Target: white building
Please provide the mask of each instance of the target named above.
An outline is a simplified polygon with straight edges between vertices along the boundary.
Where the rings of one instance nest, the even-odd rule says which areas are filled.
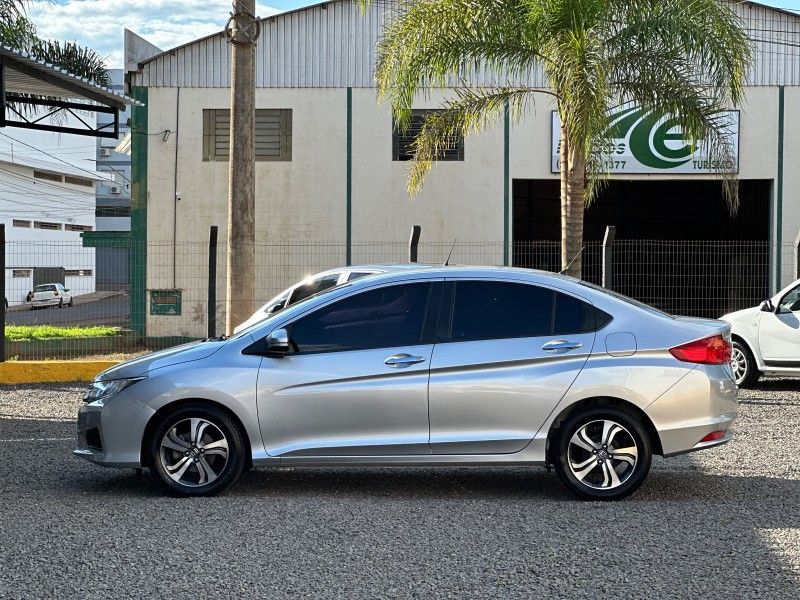
[[[95,230],[95,183],[106,178],[94,171],[95,139],[80,136],[14,129],[4,131],[0,138],[0,221],[6,225],[6,266],[5,277],[6,295],[10,307],[24,302],[28,291],[40,283],[61,282],[76,295],[95,292],[95,249],[83,247],[81,233]]]
[[[96,231],[119,233],[130,231],[130,196],[131,192],[130,165],[130,155],[117,150],[118,142],[130,132],[130,108],[119,112],[119,138],[97,138],[96,170],[110,178],[97,184]],[[129,274],[128,253],[127,245],[98,245],[96,249],[96,284],[99,289],[118,289],[127,286]],[[110,90],[121,94],[123,89],[123,69],[111,69],[109,73],[111,79]],[[114,115],[98,113],[98,127],[113,122]]]
[[[376,42],[393,9],[391,2],[375,2],[364,12],[350,0],[335,0],[264,19],[257,48],[256,237],[263,244],[287,244],[260,258],[257,288],[264,299],[299,274],[285,267],[297,260],[276,255],[293,251],[289,245],[331,245],[308,271],[350,262],[398,259],[394,247],[407,241],[411,225],[422,225],[422,242],[459,242],[454,261],[539,266],[525,254],[530,244],[560,238],[558,176],[553,166],[553,104],[544,94],[519,124],[506,120],[490,131],[469,138],[443,162],[435,166],[420,196],[412,203],[406,192],[406,142],[395,133],[390,107],[377,104],[373,80]],[[785,251],[800,233],[800,171],[790,167],[800,162],[800,48],[785,39],[800,39],[800,16],[750,2],[734,3],[754,42],[755,61],[748,75],[745,103],[731,117],[738,128],[738,166],[742,203],[737,217],[727,215],[718,178],[703,167],[702,157],[689,154],[681,164],[652,167],[633,155],[626,158],[586,217],[586,240],[599,240],[606,225],[616,225],[618,238],[680,243],[684,247],[709,241],[744,247],[754,243],[763,262],[745,264],[726,255],[722,283],[705,278],[700,285],[717,285],[719,311],[742,300],[730,288],[743,277],[758,277],[755,295],[778,287],[794,277],[793,253]],[[132,267],[133,328],[147,335],[204,335],[206,292],[202,246],[210,226],[218,225],[220,241],[225,239],[226,219],[230,47],[221,32],[163,52],[130,33],[125,37],[128,91],[147,106],[133,109],[132,245],[151,248]],[[170,316],[154,314],[148,293],[154,290],[182,291],[183,310]],[[415,108],[434,110],[451,90],[432,90]],[[517,83],[545,89],[547,82],[541,69],[535,68]],[[471,73],[475,85],[498,85],[496,73]],[[665,271],[675,265],[651,265],[650,271]],[[469,252],[470,243],[482,248],[479,258]]]

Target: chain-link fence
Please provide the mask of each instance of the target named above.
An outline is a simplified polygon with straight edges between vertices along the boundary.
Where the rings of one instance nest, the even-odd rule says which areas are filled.
[[[133,247],[123,241],[106,243],[102,248],[86,248],[80,243],[9,242],[5,245],[6,333],[6,357],[24,359],[69,358],[144,351],[225,332],[226,260],[222,240],[211,261],[207,241],[177,244],[153,242]],[[797,278],[797,250],[790,244],[779,248],[766,242],[734,242],[621,240],[613,245],[610,280],[613,289],[672,313],[715,318],[727,312],[755,305],[771,294],[776,284],[775,266],[780,259],[782,284]],[[256,301],[259,306],[308,275],[347,264],[348,248],[344,243],[312,242],[275,242],[256,245]],[[502,243],[420,242],[418,256],[420,262],[478,265],[502,265],[507,258],[515,266],[557,271],[562,267],[559,242],[516,242],[507,250]],[[355,265],[407,262],[409,249],[407,243],[354,243],[350,248],[350,262]],[[600,242],[586,243],[581,254],[583,279],[601,284],[603,248]],[[234,294],[232,302],[243,301]]]

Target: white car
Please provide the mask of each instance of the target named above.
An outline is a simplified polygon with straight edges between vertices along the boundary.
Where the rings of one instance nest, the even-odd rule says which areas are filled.
[[[732,354],[732,368],[736,383],[741,387],[746,387],[756,382],[761,375],[780,376],[800,376],[800,281],[799,279],[771,298],[762,302],[760,306],[746,309],[724,315],[721,319],[731,324],[733,345]]]
[[[264,320],[270,316],[296,303],[305,298],[349,281],[353,281],[365,276],[393,269],[393,266],[375,265],[366,265],[332,269],[310,276],[285,290],[273,298],[261,307],[249,318],[234,329],[234,333],[238,333],[244,329]]]
[[[65,288],[61,283],[50,283],[38,285],[34,288],[31,295],[31,310],[41,307],[52,306],[57,306],[60,308],[64,306],[73,306],[73,297],[69,289]]]

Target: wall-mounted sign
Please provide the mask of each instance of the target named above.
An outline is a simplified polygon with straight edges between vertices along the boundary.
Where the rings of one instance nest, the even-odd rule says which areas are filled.
[[[182,291],[173,289],[171,290],[150,290],[150,315],[163,315],[176,316],[181,315],[181,307]]]
[[[659,173],[664,174],[705,174],[728,170],[738,173],[739,139],[739,111],[726,111],[719,113],[725,135],[731,145],[732,155],[730,163],[721,165],[704,154],[703,144],[695,145],[684,139],[679,125],[674,117],[664,116],[637,106],[627,105],[622,108],[615,109],[611,114],[612,136],[604,159],[606,171],[615,174]],[[552,111],[552,149],[551,166],[553,174],[560,172],[560,145],[561,125],[558,112]]]

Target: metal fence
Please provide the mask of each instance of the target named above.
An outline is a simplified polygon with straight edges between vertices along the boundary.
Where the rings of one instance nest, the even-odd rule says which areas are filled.
[[[224,333],[226,262],[222,243],[210,264],[208,241],[178,244],[151,242],[142,246],[120,245],[117,252],[99,252],[75,242],[48,243],[8,241],[5,246],[6,330],[6,357],[12,359],[68,358],[138,352],[208,336],[210,322],[216,333]],[[737,242],[624,240],[615,242],[611,257],[612,289],[672,313],[715,318],[727,312],[755,305],[771,294],[776,281],[774,266],[779,256],[784,283],[797,277],[797,250],[792,246],[776,247],[765,242]],[[348,249],[345,244],[332,242],[275,242],[256,245],[256,294],[259,305],[306,276],[347,263]],[[443,263],[449,257],[452,264],[502,265],[507,256],[503,243],[420,242],[418,253],[420,262]],[[509,262],[515,266],[557,271],[562,267],[559,242],[517,242],[507,249]],[[351,264],[406,262],[408,255],[407,243],[374,242],[353,244],[350,249]],[[582,278],[601,284],[603,250],[602,243],[590,242],[582,249]],[[59,283],[67,292],[52,300],[52,306],[38,307],[29,295],[36,285]],[[216,270],[217,286],[209,296],[210,273]],[[114,282],[98,280],[98,273],[115,273]]]

